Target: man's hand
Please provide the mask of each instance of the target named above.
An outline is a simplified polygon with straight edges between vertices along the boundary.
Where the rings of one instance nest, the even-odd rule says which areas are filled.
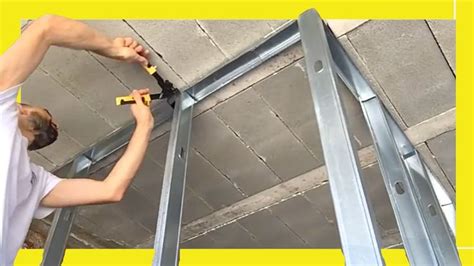
[[[107,57],[134,63],[138,63],[146,67],[148,63],[147,57],[149,52],[135,40],[131,38],[120,38],[112,39],[97,31],[82,22],[71,20],[60,16],[48,15],[36,20],[26,28],[19,39],[4,54],[0,55],[0,92],[25,81],[30,74],[37,68],[50,46],[57,46],[75,49],[92,51]]]
[[[135,40],[129,37],[124,38],[120,37],[116,38],[112,41],[112,47],[103,51],[98,51],[98,53],[111,58],[124,61],[131,63],[138,63],[145,67],[148,65],[148,60],[149,50],[146,49]]]
[[[131,105],[131,110],[137,122],[136,128],[125,152],[109,174],[103,181],[99,181],[85,178],[78,178],[64,179],[46,196],[41,201],[42,206],[58,208],[81,205],[110,203],[120,201],[123,197],[127,189],[137,172],[143,160],[148,144],[153,124],[153,118],[149,107],[144,104],[141,99],[141,95],[149,93],[149,89],[143,89],[139,90],[134,90],[131,95],[135,98],[136,104]]]
[[[137,124],[137,126],[142,126],[153,127],[154,120],[149,106],[145,105],[142,100],[141,97],[143,95],[149,94],[149,89],[141,89],[139,90],[133,90],[131,94],[135,100],[136,104],[131,105],[131,109],[132,113],[136,120]]]

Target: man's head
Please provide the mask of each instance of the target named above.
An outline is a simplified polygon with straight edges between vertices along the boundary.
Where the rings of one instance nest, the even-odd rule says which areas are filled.
[[[19,104],[19,127],[22,133],[29,141],[28,150],[36,150],[44,147],[53,143],[57,139],[58,133],[57,125],[52,121],[52,117],[48,110],[44,108],[31,106],[27,104]]]

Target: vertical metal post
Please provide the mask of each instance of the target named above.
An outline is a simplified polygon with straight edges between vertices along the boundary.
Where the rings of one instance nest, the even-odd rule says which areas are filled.
[[[48,235],[45,245],[45,249],[43,255],[43,259],[41,263],[42,266],[58,266],[62,263],[69,234],[75,217],[76,211],[76,207],[68,207],[56,211],[51,228]],[[87,175],[91,162],[86,156],[80,156],[74,160],[68,173],[67,177],[72,178],[78,175]]]
[[[460,265],[453,237],[445,220],[431,184],[428,173],[423,162],[413,146],[365,80],[328,27],[325,28],[329,46],[338,74],[360,103],[374,141],[380,167],[399,227],[407,255],[411,264],[416,265]]]
[[[341,241],[343,251],[347,265],[383,265],[384,261],[381,255],[376,223],[366,194],[364,190],[358,158],[354,149],[346,122],[344,112],[336,85],[333,64],[321,19],[313,8],[305,12],[299,17],[298,21],[305,57],[306,67],[319,128],[331,193],[333,199]]]
[[[153,261],[153,265],[166,266],[174,266],[178,264],[180,232],[186,173],[193,109],[194,100],[186,93],[181,93],[177,98],[175,104],[166,161],[162,191],[154,246],[155,252]]]

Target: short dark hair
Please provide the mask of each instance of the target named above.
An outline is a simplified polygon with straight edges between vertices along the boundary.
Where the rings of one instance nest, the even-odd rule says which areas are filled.
[[[57,125],[53,122],[51,118],[48,119],[43,117],[37,112],[33,111],[30,115],[28,119],[33,127],[34,133],[34,138],[32,142],[28,145],[28,150],[37,150],[49,145],[55,142],[58,136],[58,130]],[[52,117],[48,110],[44,109],[48,114]]]

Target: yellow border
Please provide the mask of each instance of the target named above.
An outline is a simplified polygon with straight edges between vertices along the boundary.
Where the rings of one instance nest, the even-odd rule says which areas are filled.
[[[363,1],[347,0],[323,0],[317,1],[285,0],[267,1],[259,0],[207,1],[179,0],[175,1],[129,0],[85,0],[81,1],[33,0],[8,1],[0,0],[0,52],[5,51],[19,35],[19,20],[26,18],[36,18],[46,13],[59,14],[73,18],[108,19],[126,18],[161,19],[216,19],[220,18],[237,19],[295,19],[304,9],[315,8],[326,18],[415,19],[453,19],[453,1],[441,0],[367,0]],[[472,125],[473,110],[472,105],[472,25],[473,5],[471,1],[458,0],[456,9],[457,19],[457,127],[456,163],[457,171],[457,242],[464,265],[473,265],[473,229],[472,168],[473,160],[470,152],[474,149],[472,139],[473,134]],[[182,265],[343,265],[342,253],[338,250],[181,250]],[[64,265],[149,265],[152,257],[152,250],[67,250]],[[21,250],[16,265],[38,265],[41,258],[41,250]],[[407,265],[403,250],[384,250],[383,253],[388,265]]]

